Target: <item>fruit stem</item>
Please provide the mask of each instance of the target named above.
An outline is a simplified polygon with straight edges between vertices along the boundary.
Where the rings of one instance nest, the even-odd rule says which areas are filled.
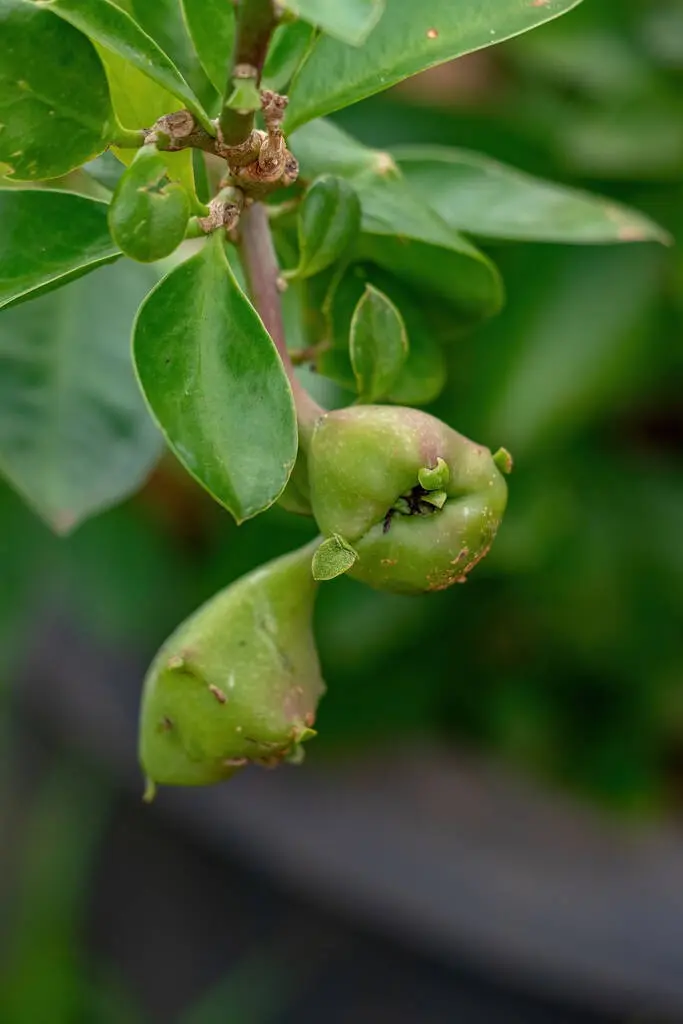
[[[253,302],[280,355],[293,392],[301,438],[305,447],[317,421],[326,412],[308,393],[297,377],[286,342],[279,285],[280,270],[273,244],[267,211],[262,203],[253,203],[243,213],[240,222],[240,252]]]

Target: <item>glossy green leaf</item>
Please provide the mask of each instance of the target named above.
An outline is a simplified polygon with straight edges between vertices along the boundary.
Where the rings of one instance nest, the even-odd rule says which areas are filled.
[[[362,210],[362,235],[355,254],[362,259],[369,259],[412,284],[444,299],[456,308],[463,322],[472,323],[498,312],[503,302],[502,284],[496,268],[487,258],[424,202],[419,193],[406,182],[389,154],[366,147],[330,122],[320,121],[306,126],[295,133],[289,142],[299,161],[304,179],[331,172],[348,178],[360,198]]]
[[[328,36],[321,37],[293,82],[287,120],[288,130],[369,96],[427,68],[525,32],[575,7],[580,0],[545,0],[541,3],[523,0],[425,0],[421,3],[402,0],[387,0],[386,10],[377,27],[361,47],[352,47]]]
[[[404,322],[398,309],[382,292],[370,285],[366,285],[365,291],[353,314],[350,332],[350,355],[360,401],[371,403],[386,398],[395,384],[408,354],[408,338]]]
[[[648,218],[613,201],[543,181],[475,153],[438,146],[405,146],[395,150],[394,155],[411,188],[454,229],[492,238],[573,243],[611,243],[623,241],[668,241],[668,235]]]
[[[324,540],[315,551],[312,562],[312,574],[314,579],[318,581],[327,581],[335,578],[347,572],[356,562],[358,555],[352,546],[336,533]]]
[[[118,183],[109,209],[108,220],[113,240],[127,256],[144,263],[156,261],[170,255],[183,242],[190,214],[189,200],[181,184],[166,181],[166,157],[152,145],[146,145],[139,150],[133,162]]]
[[[157,460],[161,440],[140,398],[131,365],[128,337],[135,310],[152,278],[144,269],[124,261],[104,268],[34,301],[0,313],[0,470],[29,503],[58,532],[65,533],[87,517],[115,503],[138,488]]]
[[[343,0],[343,2],[331,3],[327,0],[284,0],[284,6],[294,14],[320,28],[328,35],[351,45],[358,46],[365,41],[382,16],[386,0]]]
[[[32,189],[0,190],[0,308],[32,298],[40,291],[66,283],[70,280],[117,258],[120,254],[109,234],[107,223],[107,205],[99,201],[70,193]]]
[[[209,111],[218,105],[218,97],[203,68],[189,34],[183,13],[181,0],[156,0],[152,3],[147,0],[130,0],[130,13],[140,26],[159,46],[171,59],[202,103]]]
[[[204,71],[217,91],[222,94],[226,86],[230,56],[232,52],[235,30],[235,18],[233,5],[222,0],[182,0],[183,11],[189,33]]]
[[[79,29],[95,42],[126,60],[181,101],[192,112],[207,131],[214,135],[215,128],[199,100],[171,60],[125,11],[106,0],[38,0],[36,1]]]
[[[53,178],[64,174],[95,156],[105,148],[112,135],[112,114],[106,78],[100,61],[91,43],[80,32],[56,18],[40,5],[29,0],[0,0],[0,170],[24,180]]]
[[[304,21],[294,21],[279,25],[273,36],[264,67],[263,78],[264,87],[280,92],[286,91],[288,85],[303,61],[314,38],[315,29]]]
[[[297,433],[292,395],[278,354],[258,315],[239,287],[226,258],[223,240],[217,232],[200,252],[170,272],[153,291],[140,309],[134,332],[134,354],[140,383],[153,413],[172,448],[187,470],[240,522],[255,515],[273,503],[285,487],[297,454]]]
[[[132,64],[115,53],[102,47],[97,47],[107,74],[112,102],[117,117],[123,126],[130,129],[149,127],[161,116],[178,107],[174,96],[140,71]],[[176,153],[167,153],[167,171],[170,179],[181,182],[191,198],[195,191],[191,150],[187,149]],[[116,148],[114,152],[119,160],[127,166],[131,165],[136,153],[135,149]]]
[[[359,233],[361,220],[361,210],[359,198],[354,188],[343,179],[332,175],[325,175],[315,180],[307,191],[299,210],[298,227],[300,256],[296,276],[307,277],[317,274],[333,263],[347,252]]]

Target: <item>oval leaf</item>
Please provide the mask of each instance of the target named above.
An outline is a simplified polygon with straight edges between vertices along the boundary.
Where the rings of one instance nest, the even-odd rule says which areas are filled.
[[[140,310],[134,333],[134,355],[140,382],[151,409],[176,456],[199,483],[240,522],[269,507],[283,491],[297,455],[297,432],[292,394],[278,354],[257,313],[239,287],[227,260],[222,238],[217,232],[200,252],[170,272],[151,293]]]
[[[386,10],[378,25],[361,48],[352,47],[328,36],[320,37],[293,83],[286,125],[290,131],[296,126],[365,98],[427,68],[520,34],[564,13],[577,5],[581,0],[546,0],[527,2],[512,0],[426,0],[418,3],[406,0],[387,0]],[[331,6],[342,8],[344,3]]]
[[[0,169],[17,179],[32,180],[58,177],[86,162],[104,149],[111,138],[112,114],[106,77],[97,53],[87,38],[30,0],[0,0]]]
[[[357,46],[364,42],[383,14],[386,0],[344,0],[340,3],[331,3],[327,0],[284,0],[284,7],[299,17],[322,29],[327,34],[346,43]]]
[[[185,191],[179,183],[166,183],[166,159],[154,146],[148,145],[139,150],[134,160],[117,185],[109,211],[108,219],[112,237],[126,255],[140,262],[152,262],[170,255],[184,239],[190,213],[189,202]]]
[[[193,91],[170,59],[127,13],[106,0],[38,0],[36,1],[79,29],[92,40],[131,63],[143,73],[183,102],[210,134],[215,134],[215,129],[208,115]],[[148,125],[136,125],[137,129]],[[84,93],[81,82],[80,94]]]
[[[107,204],[71,193],[33,189],[0,190],[0,308],[31,298],[48,287],[55,287],[117,258],[120,254],[109,234],[107,223]]]
[[[347,572],[356,562],[358,555],[354,548],[338,534],[333,534],[332,536],[324,540],[315,551],[312,561],[312,574],[314,579],[318,581],[325,581],[333,579]]]
[[[361,220],[361,207],[357,193],[344,179],[326,174],[313,183],[306,193],[299,211],[298,226],[300,261],[294,276],[303,277],[313,276],[332,264],[349,249],[359,232]]]
[[[350,355],[360,401],[371,403],[386,397],[396,382],[408,354],[408,340],[404,323],[399,311],[383,293],[371,285],[367,285],[363,296],[355,309],[351,323],[350,342]]]
[[[226,87],[229,61],[233,46],[235,30],[235,14],[233,5],[222,0],[181,0],[183,12],[188,29],[200,62],[207,76],[217,91],[222,94]]]
[[[666,243],[669,235],[648,218],[613,201],[541,180],[475,153],[443,147],[408,146],[397,149],[394,154],[404,175],[414,191],[453,228],[489,238],[569,243],[606,243],[659,240]]]
[[[152,468],[160,451],[161,439],[146,410],[135,382],[127,340],[135,311],[150,282],[150,273],[124,261],[113,267],[107,267],[40,298],[0,314],[0,471],[55,530],[65,533],[87,517],[115,503],[137,489]]]

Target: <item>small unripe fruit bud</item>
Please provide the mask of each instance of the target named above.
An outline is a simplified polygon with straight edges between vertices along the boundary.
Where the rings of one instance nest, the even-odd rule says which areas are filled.
[[[316,586],[309,567],[317,543],[273,561],[233,583],[202,606],[176,630],[159,651],[145,679],[140,722],[140,761],[153,791],[155,783],[174,785],[205,785],[227,779],[249,761],[268,765],[301,758],[300,743],[311,737],[318,701],[325,689],[312,632],[312,616]]]
[[[348,574],[378,588],[404,594],[443,589],[466,578],[468,573],[487,554],[502,519],[507,499],[507,486],[488,449],[470,441],[431,415],[407,407],[357,406],[328,413],[318,422],[309,445],[308,463],[312,510],[324,536],[344,538],[358,555]]]

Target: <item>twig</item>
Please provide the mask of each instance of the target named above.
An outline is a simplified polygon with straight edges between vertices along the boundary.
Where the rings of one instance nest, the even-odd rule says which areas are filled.
[[[235,40],[219,122],[220,133],[225,144],[232,147],[247,143],[254,126],[254,110],[237,110],[229,104],[237,83],[252,79],[254,90],[258,89],[271,36],[278,20],[273,0],[238,0]]]
[[[300,431],[305,442],[317,421],[325,412],[308,393],[296,376],[286,341],[278,282],[280,272],[272,240],[266,209],[261,203],[254,203],[242,214],[240,250],[252,297],[255,306],[278,351],[291,384],[297,411]]]

